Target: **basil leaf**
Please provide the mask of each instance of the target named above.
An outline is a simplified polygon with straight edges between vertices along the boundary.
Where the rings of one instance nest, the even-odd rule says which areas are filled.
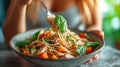
[[[52,44],[53,42],[53,40],[46,40],[47,43]]]
[[[78,49],[77,47],[76,52],[82,56],[86,54],[86,48],[90,46],[94,49],[95,48],[99,46],[99,43],[97,42],[88,42],[86,43],[82,46],[78,45]]]
[[[15,44],[17,46],[23,46],[27,45],[31,43],[29,40],[24,40],[26,41],[20,41]]]
[[[54,23],[55,21],[55,23],[58,27],[61,32],[64,33],[66,32],[66,25],[67,27],[66,23],[67,23],[64,17],[60,15],[57,15],[55,18]]]
[[[89,47],[90,46],[93,48],[95,48],[99,46],[100,44],[97,42],[89,42],[85,43],[85,46]]]
[[[86,47],[82,46],[78,46],[78,48],[76,50],[77,53],[81,55],[79,56],[82,56],[86,54]]]
[[[33,33],[32,40],[33,41],[35,41],[36,40],[38,36],[40,31],[36,32],[34,35]]]
[[[22,46],[22,47],[26,45],[31,43],[31,41],[27,40],[23,41],[20,41],[15,44],[17,46]],[[32,37],[32,41],[36,40],[40,31],[39,31],[35,33]]]

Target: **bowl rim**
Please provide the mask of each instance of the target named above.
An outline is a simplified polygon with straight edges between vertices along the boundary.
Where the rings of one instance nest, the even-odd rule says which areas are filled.
[[[79,32],[83,32],[89,34],[93,34],[93,35],[101,40],[103,44],[100,44],[99,48],[91,53],[90,54],[82,55],[84,56],[79,56],[74,58],[64,59],[56,59],[58,60],[54,59],[44,59],[31,56],[22,54],[23,53],[19,52],[12,47],[12,43],[13,39],[17,36],[31,31],[31,32],[37,30],[41,30],[39,29],[31,29],[33,30],[29,30],[25,32],[17,34],[14,36],[12,38],[9,43],[10,45],[10,49],[11,49],[19,55],[26,56],[26,57],[35,59],[39,60],[48,61],[66,61],[80,59],[78,58],[82,57],[94,54],[95,53],[96,54],[100,52],[101,50],[102,52],[102,48],[103,49],[105,45],[105,41],[95,34],[91,32],[81,31]],[[78,31],[79,31],[79,30],[78,29]],[[24,57],[22,57],[22,58],[23,58]],[[21,56],[20,56],[20,57],[21,57]]]

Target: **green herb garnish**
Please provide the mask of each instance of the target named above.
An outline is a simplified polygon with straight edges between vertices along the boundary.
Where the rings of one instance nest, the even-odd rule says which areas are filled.
[[[86,48],[91,46],[93,49],[97,48],[100,44],[97,42],[88,42],[86,43],[82,46],[78,45],[78,49],[77,47],[76,52],[82,56],[86,54]]]
[[[47,43],[52,44],[53,42],[53,40],[46,40]]]
[[[20,46],[25,47],[23,46],[27,45],[36,40],[40,31],[36,32],[35,35],[34,33],[32,37],[32,41],[28,40],[20,41],[15,44],[16,46]]]
[[[27,45],[31,43],[29,40],[24,40],[26,41],[20,41],[15,44],[17,46],[23,46]]]
[[[36,32],[34,35],[33,33],[32,40],[33,41],[35,41],[37,38],[40,31]]]
[[[76,50],[76,52],[82,56],[86,54],[86,47],[84,46],[80,46],[80,44]]]
[[[60,15],[57,15],[55,18],[54,23],[55,21],[55,23],[58,27],[60,31],[60,32],[65,33],[67,31],[66,28],[67,27],[66,23],[67,23],[64,17]]]

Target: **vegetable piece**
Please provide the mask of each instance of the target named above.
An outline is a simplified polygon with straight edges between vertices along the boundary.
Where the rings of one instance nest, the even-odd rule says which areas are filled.
[[[79,46],[78,44],[78,48],[76,50],[77,53],[81,55],[81,56],[92,52],[93,50],[94,49],[99,46],[99,43],[97,42],[89,42],[85,43],[83,46]]]
[[[90,45],[93,49],[99,46],[99,43],[97,42],[89,42],[85,43],[85,46],[89,47]]]
[[[86,50],[86,54],[92,53],[93,50],[92,47],[87,47]]]
[[[40,34],[39,39],[42,39],[44,37],[44,33],[42,34]]]
[[[86,47],[85,46],[81,46],[79,44],[76,50],[77,53],[81,55],[79,56],[82,56],[86,54]]]
[[[47,52],[42,52],[44,53],[40,53],[37,57],[43,59],[49,59]]]
[[[20,41],[15,44],[15,45],[19,47],[22,46],[22,47],[31,43],[29,40],[24,40],[26,41]]]
[[[29,52],[26,50],[24,51],[23,52],[24,55],[28,55]]]
[[[24,55],[28,55],[29,54],[28,50],[24,49],[26,48],[21,48],[21,50]]]
[[[65,33],[67,31],[66,28],[67,27],[66,23],[67,23],[64,17],[60,15],[57,15],[54,20],[55,23],[58,27],[60,31],[60,32]]]
[[[57,48],[57,51],[62,53],[66,52],[64,47],[61,46]]]
[[[32,40],[32,41],[36,40],[40,31],[36,32],[34,35],[33,33]]]
[[[60,38],[59,41],[61,43],[64,41]]]
[[[55,55],[53,55],[52,54],[51,59],[57,59],[59,58]]]
[[[79,36],[81,38],[85,38],[85,34],[84,33],[80,33]]]
[[[77,47],[78,46],[74,45],[73,44],[72,49],[77,49]]]
[[[53,40],[46,40],[47,43],[52,44],[53,42]]]
[[[46,31],[45,34],[45,36],[49,37],[50,36],[50,32],[48,31]]]

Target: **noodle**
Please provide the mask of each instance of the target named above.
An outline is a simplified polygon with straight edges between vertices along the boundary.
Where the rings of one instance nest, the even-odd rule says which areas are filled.
[[[16,46],[20,47],[21,52],[25,55],[27,55],[32,56],[44,59],[66,59],[73,58],[84,55],[88,54],[86,50],[88,47],[92,47],[93,48],[92,52],[99,44],[96,42],[91,42],[86,38],[88,37],[87,34],[83,34],[83,36],[81,37],[75,33],[71,31],[67,28],[66,21],[63,17],[59,15],[58,16],[50,15],[52,16],[48,16],[47,18],[51,26],[48,30],[42,30],[36,33],[29,39],[23,42],[23,41],[16,43]],[[89,53],[91,53],[90,51]]]

